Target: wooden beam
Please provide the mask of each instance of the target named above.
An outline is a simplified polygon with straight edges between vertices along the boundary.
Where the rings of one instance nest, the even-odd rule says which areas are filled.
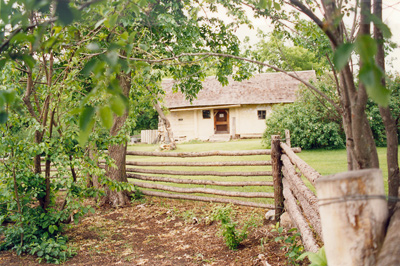
[[[154,176],[150,176],[135,174],[127,173],[127,178],[132,178],[149,181],[167,182],[183,184],[191,184],[204,185],[227,186],[273,186],[273,182],[265,181],[258,181],[236,182],[225,182],[209,180],[186,179],[173,178],[167,177]]]
[[[280,144],[280,135],[272,135],[271,138],[271,152],[272,170],[274,186],[275,213],[275,220],[280,222],[280,216],[282,215],[284,208],[284,204],[282,178],[282,167],[281,156],[282,154]]]
[[[229,161],[215,162],[144,162],[130,161],[126,161],[126,165],[143,166],[260,166],[271,165],[271,161],[235,161],[227,162]]]
[[[258,198],[273,198],[273,193],[259,192],[247,192],[227,191],[219,190],[204,188],[184,188],[178,187],[168,186],[152,183],[136,182],[129,182],[135,185],[135,186],[140,187],[152,189],[162,190],[181,193],[200,193],[218,195],[232,197]]]
[[[285,208],[298,229],[299,229],[304,247],[305,247],[306,251],[316,252],[319,250],[319,246],[317,245],[316,241],[313,236],[313,234],[307,222],[301,213],[300,209],[296,202],[296,200],[293,195],[289,188],[289,184],[287,184],[287,180],[284,179],[283,182],[284,187],[283,192],[285,199]]]
[[[230,172],[208,171],[185,171],[169,170],[155,169],[133,168],[128,168],[127,167],[126,172],[144,173],[153,174],[159,174],[178,175],[185,176],[183,175],[198,176],[272,176],[272,172],[270,171],[264,171],[242,172]]]
[[[289,158],[292,163],[293,164],[297,166],[305,177],[314,185],[316,180],[322,176],[310,166],[306,163],[291,150],[288,145],[282,142],[281,143],[280,145],[284,152]]]
[[[296,198],[297,198],[306,217],[308,219],[321,240],[323,240],[321,221],[319,212],[318,207],[318,200],[314,193],[308,188],[297,174],[294,167],[291,163],[287,155],[282,155],[283,169],[284,180],[285,179],[287,180],[291,190]]]
[[[255,150],[233,151],[217,151],[195,152],[158,152],[136,151],[127,151],[127,155],[143,156],[166,157],[179,157],[183,158],[188,157],[197,157],[220,156],[239,156],[262,155],[270,155],[270,150],[264,149],[266,150]]]
[[[178,199],[191,200],[210,202],[225,203],[252,207],[261,208],[272,209],[275,207],[271,204],[267,204],[251,202],[235,200],[234,199],[220,198],[207,197],[190,195],[174,194],[162,192],[154,191],[142,190],[142,191],[144,195],[161,197]]]

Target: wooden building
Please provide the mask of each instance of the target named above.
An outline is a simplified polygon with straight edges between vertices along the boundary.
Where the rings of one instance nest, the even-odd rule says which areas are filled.
[[[184,141],[196,139],[203,140],[227,140],[234,138],[261,137],[266,127],[265,120],[270,115],[272,106],[278,104],[286,104],[294,102],[296,97],[296,92],[300,85],[299,81],[283,73],[264,73],[258,74],[247,80],[240,82],[236,82],[229,78],[229,85],[223,86],[213,77],[207,78],[203,83],[203,89],[198,93],[197,98],[191,104],[181,92],[172,93],[173,80],[163,80],[162,86],[165,91],[164,105],[170,110],[167,116],[170,122],[173,133],[175,139]],[[296,74],[301,78],[308,81],[315,78],[315,71],[297,71]]]

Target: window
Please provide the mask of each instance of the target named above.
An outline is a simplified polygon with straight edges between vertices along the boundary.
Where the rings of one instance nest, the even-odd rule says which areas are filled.
[[[261,120],[266,119],[266,110],[258,110],[258,119]]]
[[[202,111],[203,119],[210,119],[211,118],[211,114],[210,110],[204,110]]]

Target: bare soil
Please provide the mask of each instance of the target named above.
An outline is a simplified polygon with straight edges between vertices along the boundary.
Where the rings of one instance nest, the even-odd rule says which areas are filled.
[[[219,223],[210,221],[210,214],[217,204],[178,200],[154,198],[149,197],[144,201],[132,203],[130,207],[116,209],[110,208],[97,208],[95,214],[88,215],[81,220],[78,225],[74,226],[65,233],[69,238],[69,243],[77,249],[77,254],[63,265],[224,265],[269,265],[286,265],[285,250],[281,248],[283,243],[276,243],[274,240],[277,234],[270,231],[276,225],[272,222],[268,222],[263,219],[266,210],[246,207],[234,207],[237,214],[236,219],[240,222],[250,218],[252,214],[258,216],[260,221],[259,226],[251,229],[247,239],[239,246],[238,250],[230,250],[225,244],[223,238],[219,233]],[[36,257],[27,255],[19,257],[13,251],[2,251],[0,255],[0,265],[44,265],[37,263]]]

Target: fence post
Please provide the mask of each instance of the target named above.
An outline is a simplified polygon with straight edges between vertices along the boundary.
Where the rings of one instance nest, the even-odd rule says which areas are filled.
[[[271,138],[271,154],[272,168],[272,172],[274,187],[275,214],[275,220],[280,222],[280,217],[284,210],[283,184],[282,181],[282,164],[281,157],[282,151],[280,145],[280,135],[272,135]]]
[[[287,128],[285,131],[285,141],[289,148],[290,147],[291,147],[290,132]]]
[[[383,241],[388,210],[381,169],[366,169],[364,170],[352,171],[319,178],[316,182],[316,187],[318,196],[324,241],[327,260],[329,265],[358,266],[363,266],[376,265],[376,260],[377,252],[380,248]]]

